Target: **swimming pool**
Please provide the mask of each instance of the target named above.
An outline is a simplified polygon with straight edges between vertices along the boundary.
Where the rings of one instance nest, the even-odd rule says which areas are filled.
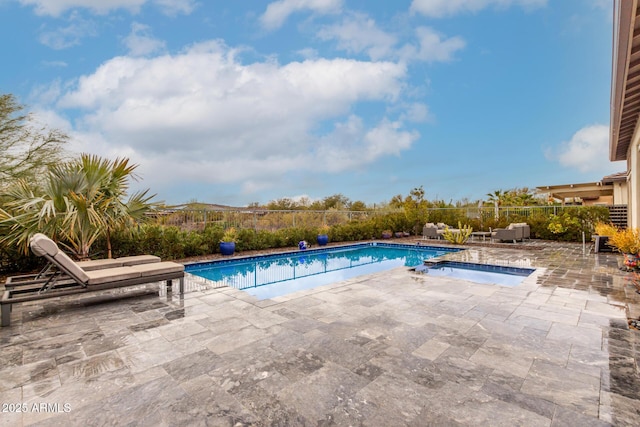
[[[527,277],[533,273],[536,269],[517,267],[480,264],[452,261],[442,261],[432,264],[427,262],[427,265],[417,267],[415,271],[424,273],[433,276],[446,276],[470,281],[483,284],[496,284],[504,286],[517,286]]]
[[[246,291],[260,299],[267,299],[344,280],[362,275],[369,274],[402,266],[412,267],[422,264],[425,260],[461,250],[457,248],[446,248],[423,246],[380,243],[367,243],[337,247],[227,260],[222,260],[185,265],[185,271],[209,280],[220,286],[229,286]]]

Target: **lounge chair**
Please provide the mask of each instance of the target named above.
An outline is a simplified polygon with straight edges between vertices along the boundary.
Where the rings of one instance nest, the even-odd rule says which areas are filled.
[[[12,304],[16,303],[39,300],[73,294],[165,281],[169,290],[173,279],[179,279],[179,290],[182,295],[184,291],[184,266],[178,263],[170,262],[157,262],[86,271],[59,249],[55,242],[41,234],[30,242],[32,251],[43,256],[67,277],[49,282],[45,284],[37,283],[5,289],[0,303],[1,307],[1,326],[10,326],[10,313]]]
[[[153,255],[138,255],[132,256],[108,259],[101,259],[76,262],[83,270],[88,271],[134,265],[160,262],[161,258]],[[18,286],[57,281],[64,277],[59,270],[57,270],[52,262],[47,262],[44,268],[38,273],[32,274],[13,276],[8,277],[4,287],[11,288]],[[47,254],[41,252],[37,244],[31,245],[31,243],[47,236],[41,233],[35,233],[30,240],[30,246],[35,255],[43,257]]]

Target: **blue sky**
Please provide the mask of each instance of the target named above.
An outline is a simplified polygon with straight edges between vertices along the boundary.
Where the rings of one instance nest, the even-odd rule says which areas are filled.
[[[64,130],[73,138],[68,149],[110,157],[125,156],[138,163],[141,179],[133,188],[148,188],[169,204],[194,200],[238,206],[281,198],[306,196],[313,200],[341,192],[352,200],[378,203],[422,185],[428,199],[477,200],[493,190],[596,181],[608,174],[625,170],[625,164],[608,162],[608,143],[612,24],[611,0],[281,0],[275,1],[113,0],[0,0],[0,92],[14,94],[46,125]]]

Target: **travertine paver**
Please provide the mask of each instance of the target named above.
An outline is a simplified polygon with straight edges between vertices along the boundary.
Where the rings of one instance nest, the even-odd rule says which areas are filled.
[[[93,295],[15,306],[10,327],[0,329],[0,392],[1,400],[0,425],[255,425],[474,426],[481,425],[566,426],[640,425],[639,331],[628,329],[627,318],[640,316],[640,297],[630,285],[614,254],[594,254],[578,245],[531,241],[519,246],[472,246],[466,251],[445,255],[453,260],[537,268],[536,272],[515,288],[480,284],[443,277],[432,277],[399,268],[261,302],[237,289],[210,287],[204,279],[188,276],[184,298],[151,285],[119,295]]]

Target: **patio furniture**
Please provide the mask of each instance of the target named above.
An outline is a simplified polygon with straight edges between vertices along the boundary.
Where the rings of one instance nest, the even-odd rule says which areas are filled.
[[[479,239],[481,236],[483,243],[486,239],[486,237],[491,237],[492,233],[491,232],[479,231],[475,231],[477,232],[472,232],[471,235],[472,241],[475,238]]]
[[[509,226],[516,227],[520,227],[522,230],[522,236],[521,240],[524,241],[525,239],[530,240],[530,226],[526,223],[513,223]]]
[[[447,225],[448,224],[440,223],[435,224],[433,223],[427,223],[423,228],[423,238],[438,239],[442,239],[444,233],[447,229],[453,233],[459,232],[459,229],[454,228]]]
[[[160,262],[161,258],[153,255],[137,255],[117,258],[82,261],[76,262],[83,270],[88,271],[134,265]],[[51,262],[47,262],[44,268],[39,273],[14,276],[7,277],[5,288],[11,288],[23,285],[28,285],[38,283],[44,283],[55,280],[59,280],[63,278],[61,271]],[[36,233],[31,237],[30,242],[43,237],[47,238],[47,236],[41,233]],[[36,244],[31,248],[37,256],[45,256],[45,254],[37,252],[40,248]]]
[[[17,286],[5,290],[0,301],[1,311],[1,326],[10,326],[10,315],[12,304],[51,298],[80,293],[131,286],[164,281],[169,290],[173,279],[178,279],[180,295],[184,293],[184,266],[178,263],[170,262],[158,262],[86,271],[59,249],[54,241],[42,234],[31,240],[30,245],[33,252],[44,257],[58,268],[67,277],[41,283]]]
[[[518,241],[523,241],[525,237],[530,238],[530,225],[523,223],[511,223],[507,228],[503,228],[495,229],[491,234],[491,240],[506,241],[513,241],[514,244]]]
[[[434,225],[430,225],[428,224],[423,227],[423,238],[426,239],[440,239],[442,234],[443,233],[439,233],[440,230]]]

